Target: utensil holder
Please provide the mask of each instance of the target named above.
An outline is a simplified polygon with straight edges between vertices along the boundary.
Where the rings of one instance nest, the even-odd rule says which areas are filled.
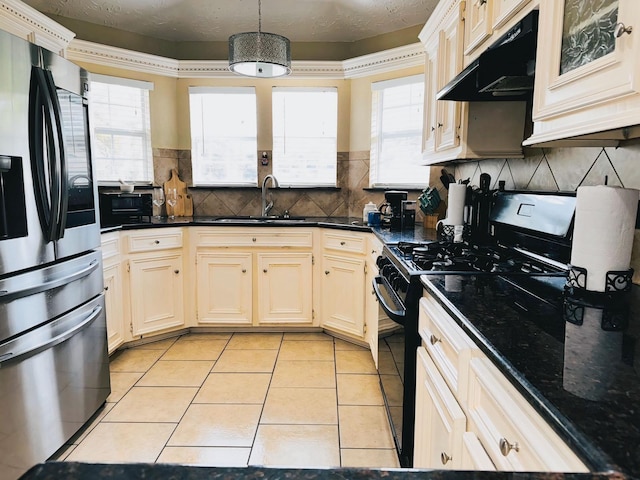
[[[436,225],[438,221],[440,218],[439,214],[435,213],[436,214],[426,214],[424,215],[423,224],[425,229],[431,229],[435,230],[436,229]]]

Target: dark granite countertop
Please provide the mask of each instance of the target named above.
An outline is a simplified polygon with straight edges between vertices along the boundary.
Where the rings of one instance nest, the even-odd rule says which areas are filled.
[[[562,307],[537,301],[524,305],[518,298],[518,290],[498,276],[463,276],[445,283],[445,276],[422,276],[425,288],[436,297],[456,321],[570,446],[596,471],[621,471],[640,479],[640,287],[633,286],[631,291],[602,308],[586,309],[581,323],[575,318],[565,321]],[[629,313],[621,316],[609,315],[626,308]],[[557,299],[570,298],[569,294],[563,293]]]
[[[22,476],[20,480],[98,480],[102,479],[119,480],[239,480],[367,480],[524,480],[606,480],[627,478],[621,475],[537,473],[484,472],[432,470],[418,470],[396,469],[386,470],[346,468],[342,469],[306,469],[250,467],[225,468],[217,467],[199,467],[159,464],[128,464],[124,465],[106,464],[87,464],[63,462],[52,462],[37,465]]]
[[[183,226],[247,226],[264,228],[277,227],[301,227],[318,226],[326,228],[369,232],[373,231],[383,243],[392,244],[402,241],[413,242],[435,240],[435,230],[425,230],[421,224],[416,224],[414,229],[399,231],[391,231],[386,227],[370,227],[362,222],[362,218],[352,217],[293,217],[289,219],[270,219],[258,221],[254,218],[241,216],[235,217],[212,217],[179,217],[172,219],[165,217],[160,218],[152,217],[151,221],[141,223],[110,227],[103,227],[100,233],[108,233],[112,231]]]

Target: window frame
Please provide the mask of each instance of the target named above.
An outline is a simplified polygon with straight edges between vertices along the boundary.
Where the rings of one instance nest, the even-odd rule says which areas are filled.
[[[90,96],[94,83],[113,85],[135,88],[146,92],[146,96],[142,98],[141,109],[146,115],[143,121],[145,130],[135,131],[126,129],[112,128],[96,126],[96,101],[90,98],[89,108],[91,144],[96,145],[97,134],[120,135],[141,138],[145,157],[135,160],[143,162],[146,173],[146,179],[140,179],[120,178],[136,185],[152,185],[154,181],[154,169],[151,127],[151,109],[150,92],[154,90],[154,82],[139,80],[109,75],[90,73]],[[95,149],[92,149],[92,160],[94,172],[98,186],[119,186],[119,179],[104,180],[99,178],[97,174]]]
[[[339,111],[339,90],[337,86],[319,86],[315,87],[311,86],[273,86],[271,93],[271,98],[272,114],[271,118],[272,132],[272,169],[281,187],[296,189],[297,188],[337,188],[338,174],[338,153]],[[276,148],[276,143],[275,110],[274,94],[278,92],[316,92],[320,93],[327,92],[334,94],[335,98],[335,136],[328,138],[333,138],[335,147],[333,159],[334,176],[331,182],[296,182],[292,183],[280,178],[277,173],[277,166],[279,153]]]
[[[189,112],[190,124],[191,146],[192,180],[193,186],[202,187],[232,187],[236,188],[249,187],[257,187],[259,182],[258,161],[257,155],[258,149],[257,143],[258,129],[258,98],[256,86],[222,86],[218,87],[214,86],[191,86],[188,88],[189,100]],[[209,93],[234,95],[239,94],[246,94],[252,92],[255,102],[255,133],[254,138],[255,142],[254,159],[253,167],[255,168],[255,182],[228,182],[230,181],[218,182],[204,181],[200,180],[196,174],[197,170],[197,160],[194,154],[192,117],[193,113],[191,95],[194,94],[204,94]],[[241,137],[250,139],[253,137]]]
[[[425,167],[425,176],[423,181],[417,183],[405,182],[392,182],[380,180],[378,168],[380,164],[379,160],[381,153],[382,143],[382,139],[394,137],[399,138],[407,137],[407,135],[402,133],[397,133],[382,135],[383,121],[382,122],[383,114],[384,98],[383,93],[385,89],[396,87],[420,83],[424,86],[425,79],[424,74],[417,74],[371,83],[372,94],[371,99],[371,136],[369,182],[369,188],[376,189],[390,189],[423,190],[429,183],[429,176],[430,168],[424,164],[416,165],[416,167]],[[422,104],[421,121],[420,127],[415,129],[413,134],[418,140],[420,145],[422,145],[424,122],[424,104]],[[422,159],[422,154],[420,151],[420,159]]]

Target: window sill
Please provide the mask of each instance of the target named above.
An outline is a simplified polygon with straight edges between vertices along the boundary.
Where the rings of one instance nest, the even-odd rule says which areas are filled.
[[[408,187],[400,186],[381,186],[377,187],[366,187],[362,189],[365,191],[385,191],[394,190],[409,191],[422,192],[426,188],[412,186]]]
[[[269,191],[288,190],[317,190],[336,191],[340,191],[341,187],[331,186],[280,186],[276,188],[272,187],[269,183]],[[197,190],[200,189],[204,190],[219,189],[261,189],[261,186],[255,185],[199,185],[195,186],[188,186],[188,188]]]

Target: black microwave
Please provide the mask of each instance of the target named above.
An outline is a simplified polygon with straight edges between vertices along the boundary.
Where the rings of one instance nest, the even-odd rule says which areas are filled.
[[[153,212],[152,193],[100,193],[99,198],[101,225],[103,227],[139,223],[150,223]]]

